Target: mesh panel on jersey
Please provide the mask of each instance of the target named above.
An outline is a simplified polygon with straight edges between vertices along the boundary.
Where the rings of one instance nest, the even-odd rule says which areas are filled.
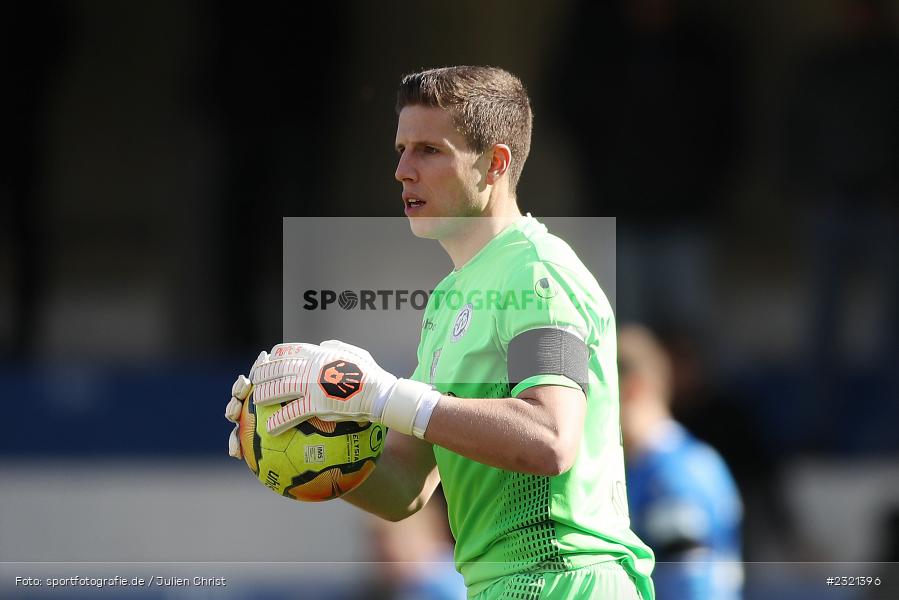
[[[513,472],[507,472],[501,492],[502,504],[497,514],[496,529],[496,538],[502,538],[507,552],[506,560],[514,564],[516,569],[524,567],[536,571],[551,571],[564,570],[565,564],[559,553],[555,528],[550,518],[550,478],[542,476]]]
[[[487,388],[483,396],[485,398],[508,398],[511,391],[511,387],[507,381],[501,381],[494,384]]]
[[[498,510],[493,539],[503,538],[503,544],[507,550],[505,560],[515,565],[515,569],[525,568],[532,571],[550,571],[565,570],[564,562],[559,553],[554,525],[550,518],[550,477],[507,471],[504,475],[500,496],[502,503]],[[509,382],[502,381],[491,386],[486,390],[485,397],[490,398],[508,397],[510,391]]]
[[[510,577],[504,582],[506,586],[504,590],[497,600],[538,600],[545,585],[545,581],[539,574],[517,574]]]

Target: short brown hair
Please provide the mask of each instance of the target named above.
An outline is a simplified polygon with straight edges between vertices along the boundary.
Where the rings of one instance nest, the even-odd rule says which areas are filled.
[[[525,160],[529,154],[533,115],[526,89],[517,77],[500,68],[477,66],[456,66],[426,70],[404,76],[398,90],[396,109],[398,115],[405,106],[416,105],[441,108],[450,112],[456,127],[474,151],[481,153],[499,142],[510,146],[513,161],[509,169],[511,189],[515,191]]]

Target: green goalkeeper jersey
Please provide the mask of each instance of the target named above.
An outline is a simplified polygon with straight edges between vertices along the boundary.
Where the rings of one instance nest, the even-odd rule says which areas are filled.
[[[653,598],[650,574],[654,561],[652,552],[630,531],[619,420],[615,323],[610,305],[595,279],[565,242],[547,232],[546,227],[528,215],[501,232],[464,266],[445,277],[433,291],[425,312],[414,379],[432,384],[443,393],[468,398],[514,397],[531,386],[546,385],[585,388],[587,405],[583,435],[575,464],[567,472],[551,478],[493,468],[435,445],[434,450],[447,503],[450,526],[456,539],[455,562],[473,596],[498,578],[517,573],[569,570],[605,561],[619,561],[633,577],[644,598]],[[514,370],[510,360],[510,344],[518,355],[536,354],[533,360],[516,358]],[[578,376],[570,365],[586,361],[586,372]],[[574,351],[552,340],[576,339]]]

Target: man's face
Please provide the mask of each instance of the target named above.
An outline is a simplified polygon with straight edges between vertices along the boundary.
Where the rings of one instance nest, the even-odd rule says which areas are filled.
[[[490,163],[489,153],[479,154],[470,149],[466,141],[453,125],[451,115],[441,108],[413,105],[404,107],[399,116],[395,145],[399,159],[394,177],[403,185],[402,196],[413,233],[420,238],[441,239],[457,234],[465,225],[465,220],[457,217],[477,217],[483,213],[488,199],[485,176]]]

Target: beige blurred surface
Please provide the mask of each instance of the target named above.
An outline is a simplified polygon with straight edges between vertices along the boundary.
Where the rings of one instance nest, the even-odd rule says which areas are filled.
[[[307,504],[276,496],[257,482],[243,463],[219,461],[64,461],[0,463],[0,561],[369,561],[369,548],[359,536],[365,529],[363,513],[341,501]]]

